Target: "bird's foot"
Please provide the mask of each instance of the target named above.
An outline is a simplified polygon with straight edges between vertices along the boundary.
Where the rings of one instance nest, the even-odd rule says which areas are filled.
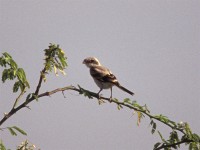
[[[98,92],[98,99],[101,99],[102,95],[103,94],[99,94]]]
[[[109,100],[110,104],[112,101],[112,97],[110,97]]]

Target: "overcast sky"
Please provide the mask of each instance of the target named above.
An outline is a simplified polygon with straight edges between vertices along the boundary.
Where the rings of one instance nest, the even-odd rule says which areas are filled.
[[[23,0],[14,1],[0,0],[0,51],[10,53],[16,61],[25,71],[31,86],[29,93],[34,92],[38,83],[40,72],[43,67],[44,60],[43,51],[51,43],[59,44],[65,51],[68,58],[67,76],[47,75],[47,82],[42,84],[41,93],[61,87],[78,84],[87,89],[95,92],[99,90],[90,76],[88,68],[82,64],[83,59],[89,56],[95,56],[116,75],[121,84],[137,94],[133,97],[114,87],[112,96],[122,100],[127,97],[137,101],[141,105],[147,104],[152,114],[162,114],[177,122],[184,121],[189,123],[194,132],[200,134],[200,119],[199,115],[200,103],[200,0],[91,0],[31,0],[27,1]],[[25,130],[29,136],[11,136],[8,131],[0,132],[0,137],[8,148],[14,149],[22,141],[27,139],[43,150],[62,150],[66,149],[77,150],[116,150],[129,149],[143,150],[152,149],[154,144],[160,140],[158,134],[152,135],[148,117],[144,118],[140,126],[136,126],[137,118],[129,109],[118,110],[114,104],[107,103],[99,106],[97,100],[89,100],[74,91],[65,92],[66,98],[60,93],[39,100],[30,104],[31,110],[25,109],[21,110],[4,123],[3,127],[16,125]],[[0,117],[3,118],[3,113],[9,111],[17,95],[12,93],[13,82],[9,81],[0,85]],[[158,123],[158,129],[167,138],[170,129]],[[101,93],[108,98],[110,94],[109,90],[105,90]]]

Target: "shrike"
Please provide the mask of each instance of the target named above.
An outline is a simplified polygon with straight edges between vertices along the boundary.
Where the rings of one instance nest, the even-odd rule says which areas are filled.
[[[95,82],[100,89],[98,93],[98,96],[102,90],[105,89],[110,89],[111,91],[110,102],[112,99],[112,87],[115,86],[116,86],[122,90],[130,94],[130,95],[134,95],[134,93],[122,86],[120,84],[115,76],[115,75],[112,74],[110,70],[105,67],[101,65],[98,59],[94,57],[89,57],[83,60],[83,64],[85,64],[89,69],[90,67],[90,74],[93,78]]]

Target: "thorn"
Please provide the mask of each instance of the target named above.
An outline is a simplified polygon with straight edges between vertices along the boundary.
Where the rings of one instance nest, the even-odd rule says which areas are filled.
[[[28,106],[24,106],[27,108],[30,110],[32,109]]]

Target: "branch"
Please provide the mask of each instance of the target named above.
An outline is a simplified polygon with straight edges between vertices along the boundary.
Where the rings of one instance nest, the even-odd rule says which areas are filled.
[[[185,139],[176,143],[170,144],[165,145],[167,144],[163,144],[159,147],[158,147],[155,149],[153,150],[158,150],[171,147],[174,147],[181,144],[186,143],[195,142],[193,140]]]
[[[102,97],[99,98],[99,96],[98,94],[84,89],[79,86],[79,88],[77,88],[74,86],[66,86],[68,87],[58,88],[49,92],[48,91],[41,94],[37,95],[37,97],[33,96],[17,107],[12,109],[9,113],[4,116],[4,117],[0,122],[0,126],[10,117],[18,111],[23,108],[27,108],[28,107],[27,105],[31,102],[37,98],[39,98],[52,95],[58,92],[63,92],[69,90],[75,91],[79,93],[80,94],[84,94],[90,98],[95,98],[99,100],[100,99],[106,100],[106,101],[110,102],[110,98]],[[146,110],[142,110],[138,108],[128,104],[124,102],[120,102],[115,99],[113,99],[112,102],[118,105],[124,106],[133,110],[138,111],[146,115],[150,118],[152,119],[152,118],[161,122],[173,129],[177,130],[184,134],[183,130],[173,126],[159,119],[159,118],[152,115]],[[179,145],[185,143],[191,142],[195,142],[195,141],[188,139],[184,139],[181,141],[176,143],[165,145],[167,144],[162,144],[161,146],[156,148],[155,150],[159,150],[163,148],[172,147],[176,147],[174,146]],[[37,89],[39,91],[40,86],[38,86]]]
[[[41,70],[39,82],[36,89],[35,94],[36,95],[38,95],[42,82],[44,75],[46,71],[46,65],[42,71]]]
[[[9,113],[5,114],[3,118],[0,122],[0,126],[9,118],[18,111],[23,108],[27,108],[27,105],[31,102],[36,99],[36,96],[32,96],[31,98],[27,100],[23,103],[17,107],[16,108],[12,108]],[[59,88],[52,91],[43,93],[38,95],[37,98],[43,97],[45,96],[49,96],[55,93],[62,91],[62,92],[66,90],[70,90],[79,91],[79,90],[72,86],[67,86],[69,87]],[[38,91],[38,93],[41,85],[40,81],[39,83],[40,84],[38,84],[36,92]],[[40,80],[41,82],[42,80],[42,79],[40,76]]]
[[[25,89],[23,90],[17,98],[12,108],[8,114],[5,114],[3,118],[0,122],[0,126],[9,118],[14,114],[21,109],[25,107],[27,107],[28,104],[35,99],[37,98],[35,97],[39,97],[36,95],[38,95],[42,82],[44,75],[46,71],[46,65],[43,70],[41,72],[39,82],[37,86],[36,90],[34,94],[34,96],[33,96],[29,99],[27,100],[23,103],[17,107],[15,109],[16,104],[18,101],[22,96],[25,92]]]
[[[26,91],[25,89],[27,88],[25,88],[16,99],[12,109],[14,109],[14,108],[17,104],[19,100],[23,95]]]
[[[66,86],[68,87],[58,88],[52,91],[43,93],[38,95],[37,94],[37,98],[43,97],[45,96],[49,96],[58,92],[69,90],[78,91],[76,92],[83,93],[83,91],[88,92],[90,94],[90,98],[94,98],[93,97],[99,100],[100,99],[106,100],[109,101],[110,99],[111,98],[101,97],[99,99],[99,95],[95,93],[84,89],[79,87],[79,89],[73,86]],[[124,102],[120,102],[113,99],[112,102],[118,105],[124,106],[129,108],[143,113],[149,117],[159,121],[163,123],[173,129],[175,129],[183,133],[184,134],[183,130],[173,126],[161,120],[157,117],[153,116],[154,115],[149,114],[149,112],[145,110],[142,110],[126,103]],[[6,115],[4,117],[0,122],[0,127],[4,121],[5,121],[16,112],[22,108],[26,107],[30,102],[36,99],[36,97],[32,96],[31,98],[27,100],[19,106],[14,109],[13,109]],[[36,94],[38,93],[41,85],[42,79],[42,72],[41,74],[39,84],[38,83],[37,89],[35,93]],[[44,69],[43,71],[45,72]]]

